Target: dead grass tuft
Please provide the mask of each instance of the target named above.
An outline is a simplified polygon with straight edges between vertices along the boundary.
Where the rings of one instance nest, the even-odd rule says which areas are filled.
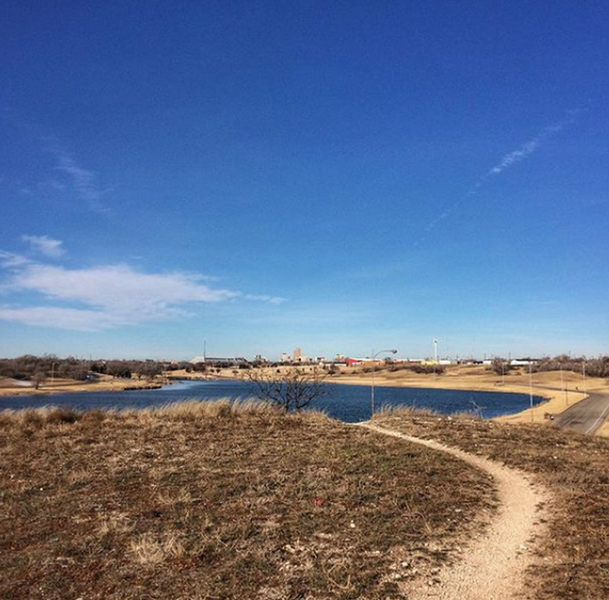
[[[180,488],[176,490],[171,489],[164,491],[160,491],[157,495],[159,503],[163,505],[170,506],[180,504],[190,504],[193,500],[192,495],[188,489]]]
[[[391,417],[429,416],[436,416],[440,413],[438,413],[432,409],[416,407],[416,406],[384,404],[375,414],[373,418],[377,419]]]
[[[99,536],[104,537],[110,535],[127,533],[132,531],[136,527],[126,514],[119,514],[106,517],[102,519],[97,529]]]
[[[183,543],[180,540],[180,536],[172,533],[159,537],[147,533],[138,537],[137,539],[130,542],[130,550],[136,561],[142,565],[157,565],[165,561],[170,558],[180,558],[184,556],[185,552]]]
[[[50,409],[49,410],[46,415],[46,423],[53,425],[54,424],[70,424],[74,423],[82,418],[83,412],[68,408],[59,407]]]
[[[272,416],[277,414],[277,409],[270,404],[256,399],[240,400],[220,399],[212,402],[203,400],[192,400],[167,404],[160,406],[143,409],[121,411],[124,415],[143,421],[149,421],[158,418],[165,418],[181,420],[188,420],[208,418],[214,419],[218,418],[227,419],[252,416]]]

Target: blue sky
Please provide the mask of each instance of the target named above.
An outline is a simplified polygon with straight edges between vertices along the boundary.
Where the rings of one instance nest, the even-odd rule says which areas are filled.
[[[309,355],[367,355],[372,348],[396,347],[403,357],[428,356],[437,337],[442,356],[609,353],[609,79],[607,73],[609,7],[604,1],[332,2],[196,1],[42,3],[6,0],[0,8],[0,204],[0,356],[48,352],[64,356],[186,358],[202,353],[205,339],[209,355],[276,355],[299,346]]]

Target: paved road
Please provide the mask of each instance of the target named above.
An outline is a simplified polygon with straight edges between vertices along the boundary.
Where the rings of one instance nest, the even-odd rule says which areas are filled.
[[[569,429],[584,433],[594,434],[609,416],[609,394],[605,393],[591,393],[589,397],[575,404],[561,414],[557,415],[554,422],[561,428]]]

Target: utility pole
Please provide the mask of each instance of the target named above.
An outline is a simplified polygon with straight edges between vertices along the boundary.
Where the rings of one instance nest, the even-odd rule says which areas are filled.
[[[532,361],[529,357],[529,380],[530,402],[531,422],[534,422],[533,409],[533,396],[532,375]]]
[[[560,363],[560,367],[561,385],[562,390],[565,394],[565,396],[567,407],[568,405],[568,394],[564,379],[564,377],[562,363]]]
[[[583,388],[585,396],[587,394],[586,383],[586,365],[585,358],[582,364],[583,384]]]

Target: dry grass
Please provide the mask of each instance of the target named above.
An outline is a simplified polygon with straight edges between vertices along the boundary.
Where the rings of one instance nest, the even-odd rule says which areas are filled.
[[[530,425],[510,425],[479,420],[471,417],[443,417],[436,415],[419,415],[397,409],[378,416],[376,420],[379,424],[413,435],[437,440],[473,453],[487,456],[492,459],[531,473],[553,492],[555,499],[551,508],[552,517],[547,538],[542,540],[536,567],[529,574],[529,587],[533,597],[539,600],[573,599],[592,600],[607,600],[609,596],[609,440],[559,430],[555,428]]]
[[[149,533],[145,533],[130,542],[129,547],[136,561],[142,565],[156,565],[170,559],[180,559],[184,557],[185,553],[185,548],[178,535],[171,533],[159,537]]]
[[[607,438],[609,437],[609,421],[606,421],[600,428],[596,433],[596,435]]]
[[[320,413],[282,415],[262,403],[190,403],[137,412],[79,412],[63,409],[0,413],[0,597],[4,599],[42,598],[49,600],[72,598],[103,599],[193,599],[400,598],[397,581],[429,572],[454,556],[455,546],[481,526],[476,516],[493,510],[493,488],[487,476],[445,455],[330,420]]]

